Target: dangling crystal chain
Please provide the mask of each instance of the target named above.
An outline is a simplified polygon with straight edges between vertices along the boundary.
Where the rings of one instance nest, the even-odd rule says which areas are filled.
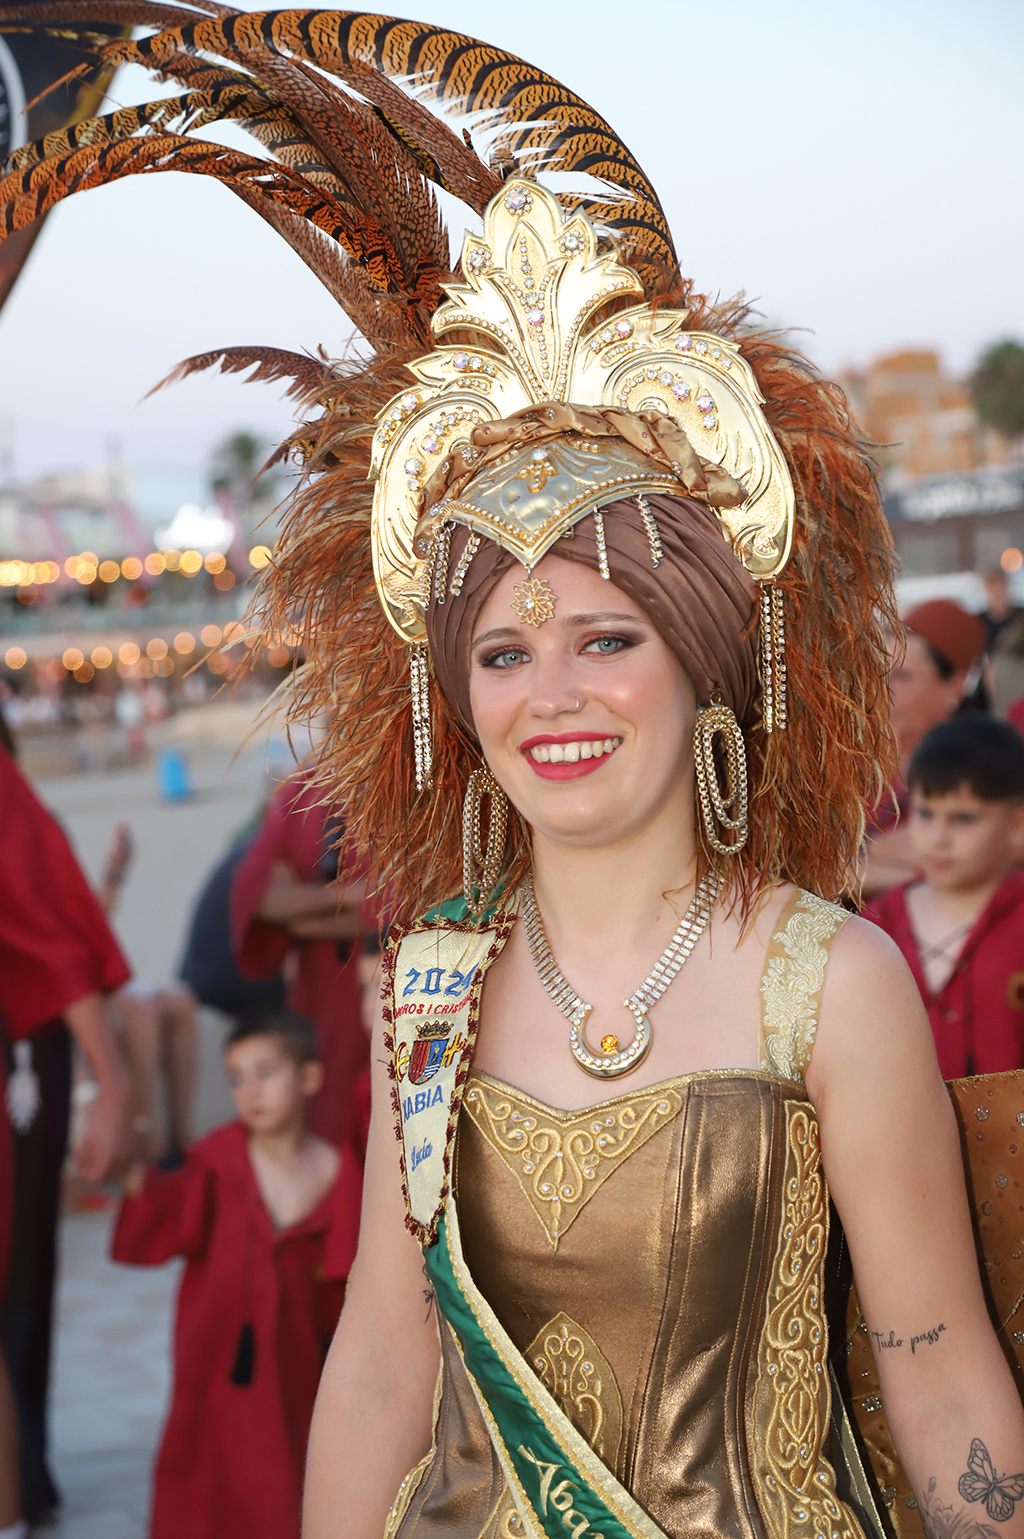
[[[437,537],[437,548],[435,557],[433,578],[434,586],[434,598],[437,604],[443,606],[446,600],[446,590],[448,579],[448,566],[452,532],[455,527],[454,521],[444,520],[439,527]]]
[[[556,1007],[570,1022],[570,1048],[579,1066],[596,1078],[618,1078],[641,1064],[651,1046],[652,1034],[647,1012],[662,996],[689,957],[708,924],[721,892],[721,878],[709,871],[698,884],[693,898],[670,942],[638,988],[623,1003],[637,1021],[637,1030],[631,1043],[620,1052],[616,1037],[607,1036],[602,1039],[602,1054],[592,1052],[585,1041],[585,1026],[593,1007],[577,994],[560,970],[551,951],[535,899],[531,873],[520,886],[520,905],[533,963],[542,986]]]
[[[784,729],[787,724],[787,708],[784,603],[782,591],[775,582],[763,582],[761,586],[760,609],[760,635],[763,702],[763,722],[765,733],[771,733],[775,728]]]
[[[427,645],[415,644],[410,647],[410,683],[414,745],[414,760],[416,787],[418,793],[430,784],[432,768],[432,743],[429,692],[429,655]]]
[[[651,555],[652,568],[657,568],[663,556],[663,549],[657,524],[646,498],[642,493],[636,492],[635,497],[648,539]]]
[[[608,558],[603,513],[598,508],[593,515],[593,522],[600,574],[603,579],[610,580],[611,576]]]
[[[787,725],[786,652],[785,647],[784,612],[784,597],[782,589],[773,583],[771,590],[772,641],[776,674],[775,685],[775,713],[777,726],[783,730]]]
[[[474,532],[470,534],[452,576],[449,590],[451,597],[457,597],[461,592],[462,586],[474,556],[481,543],[481,537]]]

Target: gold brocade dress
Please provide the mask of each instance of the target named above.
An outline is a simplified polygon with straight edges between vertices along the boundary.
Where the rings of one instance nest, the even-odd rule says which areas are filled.
[[[770,945],[762,987],[763,1069],[689,1074],[573,1112],[558,1111],[482,1073],[470,1074],[458,1134],[455,1189],[466,1260],[477,1285],[512,1340],[603,1461],[670,1539],[863,1539],[865,1512],[836,1492],[824,1281],[829,1222],[814,1113],[801,1080],[813,1041],[829,949],[846,913],[806,893],[797,893],[784,911]],[[443,1366],[434,1447],[392,1515],[387,1532],[409,1539],[515,1539],[523,1534],[450,1330],[441,1320]]]

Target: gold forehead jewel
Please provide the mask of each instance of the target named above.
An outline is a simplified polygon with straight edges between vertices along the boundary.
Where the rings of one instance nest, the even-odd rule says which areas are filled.
[[[522,623],[537,628],[553,618],[555,613],[556,597],[546,580],[531,577],[522,583],[515,586],[512,607]]]

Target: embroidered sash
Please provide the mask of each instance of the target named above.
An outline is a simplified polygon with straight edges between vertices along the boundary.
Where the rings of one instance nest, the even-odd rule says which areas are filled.
[[[449,1195],[443,1217],[437,1225],[437,1242],[423,1253],[440,1310],[456,1336],[466,1370],[517,1511],[529,1539],[666,1539],[664,1534],[594,1452],[526,1362],[473,1281],[463,1256],[455,1202]]]
[[[453,1146],[464,1087],[474,1052],[484,975],[512,931],[516,910],[507,907],[479,930],[464,920],[464,904],[451,904],[430,920],[396,933],[384,961],[384,1015],[408,1225],[421,1244],[440,1310],[454,1333],[498,1459],[528,1539],[664,1539],[664,1535],[597,1456],[523,1358],[474,1283],[463,1257],[457,1215],[450,1191]]]
[[[398,933],[389,946],[384,961],[383,1013],[403,1183],[407,1206],[407,1226],[422,1245],[433,1245],[449,1186],[453,1143],[463,1091],[475,1044],[484,974],[505,943],[514,922],[514,909],[502,910],[488,926],[478,929],[458,917],[414,925]],[[464,904],[444,905],[465,913]]]

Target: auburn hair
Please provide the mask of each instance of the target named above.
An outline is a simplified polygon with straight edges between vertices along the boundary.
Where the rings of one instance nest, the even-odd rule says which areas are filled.
[[[765,414],[787,460],[795,487],[797,520],[792,555],[779,583],[785,599],[788,726],[767,734],[759,723],[746,733],[750,790],[750,834],[743,852],[724,868],[741,911],[748,914],[771,885],[786,880],[833,900],[849,887],[864,832],[866,810],[875,806],[895,772],[895,745],[890,722],[887,636],[899,626],[892,585],[893,545],[880,503],[874,462],[855,432],[843,392],[773,335],[745,330],[742,313],[706,306],[691,312],[690,326],[737,339],[765,398]],[[416,791],[408,649],[390,628],[376,594],[370,544],[371,484],[366,480],[375,416],[407,382],[411,352],[334,367],[328,385],[314,396],[325,409],[288,441],[304,460],[304,480],[290,502],[273,561],[264,571],[251,613],[254,647],[277,643],[283,635],[300,645],[304,660],[281,687],[290,720],[320,718],[324,733],[314,772],[326,805],[344,819],[345,835],[365,853],[378,888],[387,887],[394,917],[411,920],[462,891],[461,793],[482,755],[432,680],[433,776],[431,787]],[[529,862],[528,832],[522,818],[510,819],[505,877],[516,881]],[[704,847],[701,868],[726,860]]]

